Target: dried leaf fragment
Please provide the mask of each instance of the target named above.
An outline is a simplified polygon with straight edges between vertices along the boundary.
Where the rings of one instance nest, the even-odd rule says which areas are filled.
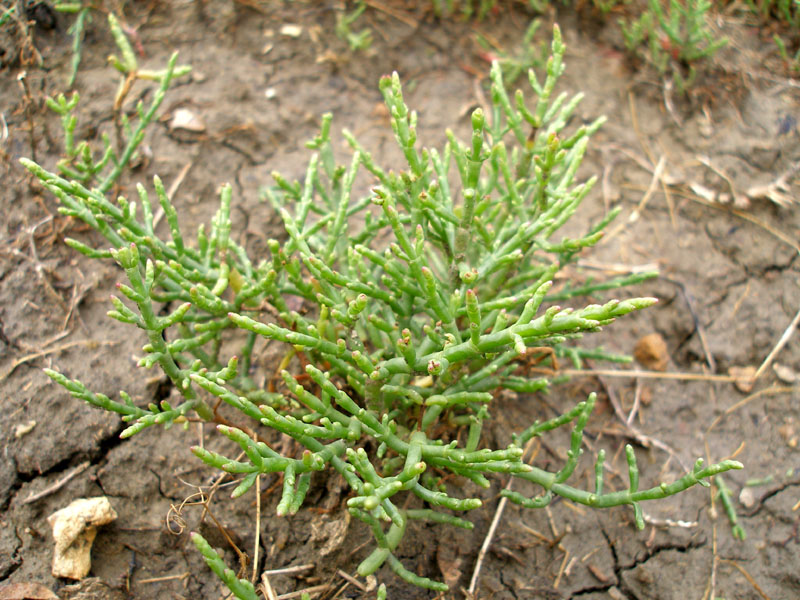
[[[118,517],[107,497],[95,497],[75,500],[66,507],[50,515],[47,520],[52,528],[55,546],[51,572],[55,576],[79,580],[87,576],[91,567],[91,547],[97,532],[97,527],[110,523]]]
[[[667,367],[669,358],[666,343],[660,334],[654,333],[643,337],[637,342],[634,351],[634,356],[636,360],[648,369],[659,371],[665,371]]]
[[[0,585],[0,600],[58,600],[58,596],[48,588],[38,583],[13,583]]]

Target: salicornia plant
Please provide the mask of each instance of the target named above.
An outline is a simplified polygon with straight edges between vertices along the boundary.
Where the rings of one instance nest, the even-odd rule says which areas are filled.
[[[111,250],[96,249],[71,239],[68,244],[90,257],[113,258],[127,274],[109,316],[142,329],[147,338],[141,367],[159,366],[181,393],[182,402],[138,405],[124,392],[116,402],[53,370],[46,373],[78,398],[124,416],[126,438],[156,424],[168,426],[194,416],[222,423],[208,400],[221,400],[240,413],[240,425],[220,424],[217,430],[242,448],[240,460],[198,446],[191,449],[201,461],[239,478],[233,496],[245,494],[263,473],[282,473],[283,486],[278,515],[299,511],[315,472],[335,470],[352,490],[346,508],[372,532],[375,548],[357,569],[367,576],[386,564],[406,582],[444,591],[447,585],[408,571],[394,555],[411,520],[418,519],[471,529],[472,525],[462,514],[481,505],[481,499],[449,495],[435,475],[453,474],[487,488],[491,473],[505,473],[537,484],[542,490],[534,499],[506,490],[508,499],[530,508],[544,507],[557,495],[591,507],[633,506],[638,527],[644,527],[639,502],[669,496],[741,464],[730,460],[705,468],[699,459],[693,470],[678,480],[640,491],[634,450],[626,448],[630,480],[627,490],[604,491],[602,452],[595,468],[596,484],[589,492],[568,485],[582,452],[582,435],[595,402],[594,394],[552,421],[533,423],[504,448],[485,448],[480,435],[494,398],[504,390],[528,395],[548,388],[547,378],[531,378],[520,358],[529,355],[569,356],[573,361],[608,355],[573,344],[583,333],[597,331],[622,315],[654,304],[654,298],[637,298],[565,309],[551,303],[633,283],[653,274],[573,286],[552,286],[556,273],[599,239],[616,211],[575,239],[553,237],[578,208],[596,180],[579,183],[575,176],[598,120],[569,133],[565,127],[581,97],[552,94],[563,68],[564,47],[557,26],[543,83],[530,70],[531,103],[520,90],[509,96],[498,64],[491,71],[491,115],[478,108],[471,115],[471,136],[465,144],[450,132],[442,149],[422,148],[417,139],[417,115],[406,107],[397,73],[379,82],[405,164],[389,171],[349,133],[343,133],[353,152],[348,165],[337,164],[331,137],[331,115],[324,116],[303,181],[294,183],[276,174],[265,196],[282,218],[286,236],[269,241],[269,255],[256,262],[231,236],[231,186],[222,186],[220,209],[208,229],[201,226],[192,244],[185,239],[174,207],[157,177],[152,193],[137,185],[138,201],[106,196],[141,137],[140,128],[151,121],[175,72],[172,58],[150,107],[138,109],[140,120],[124,153],[98,162],[71,141],[73,103],[61,99],[55,106],[64,116],[69,161],[57,175],[30,161],[22,161],[61,201],[61,212],[82,220],[104,236]],[[286,343],[288,357],[297,356],[305,371],[282,370],[283,394],[256,386],[252,356],[258,338]],[[523,447],[535,437],[560,426],[573,428],[567,461],[552,473],[522,461]],[[210,566],[239,599],[257,599],[252,583],[237,578],[197,533],[192,537]],[[271,429],[292,437],[303,450],[299,455],[282,455],[269,445],[264,432]],[[156,232],[152,195],[163,210],[170,231],[165,240]],[[375,180],[372,189],[360,196],[353,184],[362,169]],[[223,355],[223,337],[241,343],[236,356]],[[463,441],[454,431],[465,427]]]
[[[366,28],[358,32],[352,31],[351,26],[360,16],[366,8],[366,4],[360,2],[356,8],[350,13],[342,11],[337,14],[335,31],[338,37],[346,41],[352,51],[366,50],[371,46],[372,40],[372,31]]]
[[[710,57],[727,44],[727,38],[715,38],[714,33],[706,21],[707,15],[713,4],[708,0],[670,0],[666,11],[662,5],[662,0],[648,0],[647,10],[637,19],[627,22],[621,19],[620,23],[626,47],[630,52],[641,55],[656,68],[662,76],[670,72],[679,91],[683,92],[693,85],[697,73],[696,65],[699,61]],[[647,51],[641,50],[642,44],[646,45]]]

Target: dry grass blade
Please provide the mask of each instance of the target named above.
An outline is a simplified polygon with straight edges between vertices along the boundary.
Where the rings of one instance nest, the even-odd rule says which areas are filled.
[[[756,372],[754,376],[754,381],[758,380],[763,373],[770,365],[776,356],[788,342],[800,322],[800,310],[799,310],[792,321],[784,332],[779,341],[765,359]]]
[[[636,427],[627,423],[627,418],[620,404],[619,399],[614,391],[608,383],[603,378],[598,376],[598,379],[605,389],[617,417],[636,441],[646,448],[652,447],[660,449],[666,452],[680,464],[684,471],[689,471],[689,466],[684,463],[680,456],[671,446],[660,440],[644,433]]]
[[[475,592],[477,588],[479,576],[484,561],[501,518],[507,502],[506,496],[500,498],[500,499],[490,526],[479,552],[470,582],[469,588],[464,594],[469,598],[475,598]],[[538,447],[527,460],[525,458],[529,453],[536,438],[534,437],[527,444],[523,452],[523,461],[528,462],[533,461],[538,453]],[[505,488],[510,491],[512,488],[513,478],[510,478]]]
[[[322,585],[319,585],[277,596],[275,600],[290,600],[295,598],[299,598],[306,594],[313,597],[328,590],[330,586],[326,584]]]
[[[557,590],[560,584],[563,574],[564,576],[565,569],[567,565],[570,554],[569,550],[565,550],[563,559],[556,578],[552,587]]]
[[[159,577],[149,578],[138,580],[137,583],[142,584],[157,583],[166,581],[177,580],[184,580],[188,579],[192,575],[188,571],[181,574],[172,575]]]
[[[253,563],[253,568],[251,580],[251,583],[255,583],[257,579],[257,574],[259,554],[261,521],[261,504],[260,481],[260,474],[256,476],[255,484],[256,498],[256,518],[254,538]]]
[[[393,8],[377,0],[364,0],[365,4],[379,11],[383,12],[414,29],[419,28],[419,23],[413,18],[403,12]]]
[[[708,583],[701,600],[706,600],[709,598],[713,599],[717,596],[715,594],[716,588],[716,577],[719,560],[717,553],[717,534],[716,523],[712,521],[712,565]],[[713,493],[712,495],[712,506],[713,504]]]
[[[772,600],[761,588],[750,574],[740,565],[736,561],[724,559],[719,560],[720,563],[729,564],[736,568],[745,578],[751,585],[756,592],[760,595],[763,600]]]
[[[262,573],[269,576],[278,575],[289,575],[311,570],[315,569],[315,565],[311,563],[283,568],[267,570]]]
[[[706,167],[725,181],[728,185],[736,206],[746,206],[747,200],[742,198],[737,190],[731,177],[720,168],[714,165],[709,157],[699,155],[695,158],[699,163]]]
[[[508,501],[507,497],[501,497],[499,501],[489,529],[479,552],[470,582],[469,587],[466,592],[467,598],[475,598],[475,592],[477,588],[479,576],[487,553],[505,508]],[[514,479],[509,479],[505,489],[511,490]]]
[[[606,244],[612,240],[628,226],[636,222],[652,196],[655,192],[662,177],[666,163],[664,155],[662,156],[653,170],[650,184],[638,205],[631,213],[626,221],[622,222],[607,235],[603,239],[601,243]]]
[[[778,230],[745,211],[739,209],[726,206],[706,200],[696,194],[683,192],[677,192],[684,197],[702,205],[730,213],[763,229],[773,236],[794,249],[800,254],[800,244],[793,237]]]
[[[766,395],[773,395],[785,393],[791,393],[797,389],[793,387],[770,387],[758,391],[750,395],[731,406],[718,416],[706,430],[706,435],[722,421],[727,416],[758,397]]]
[[[261,582],[262,590],[264,595],[267,600],[276,600],[277,597],[270,583],[267,572],[263,572],[261,578]]]
[[[568,376],[597,376],[610,377],[633,378],[660,379],[690,381],[725,382],[732,383],[737,381],[737,377],[729,375],[716,375],[693,373],[678,373],[641,370],[635,370],[595,369],[564,369],[558,372]]]
[[[91,349],[95,349],[101,346],[108,346],[117,344],[119,342],[113,341],[81,340],[75,340],[55,347],[50,349],[44,350],[27,355],[15,360],[6,372],[0,375],[0,383],[7,378],[21,365],[36,359],[53,354],[59,353],[74,347],[85,346]]]
[[[640,407],[641,401],[641,381],[637,378],[634,396],[634,402],[630,412],[627,417],[625,421],[626,426],[631,426],[637,414]]]

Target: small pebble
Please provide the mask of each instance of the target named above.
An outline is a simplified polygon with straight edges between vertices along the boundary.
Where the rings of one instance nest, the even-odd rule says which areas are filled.
[[[637,361],[645,367],[649,369],[663,372],[667,368],[669,357],[666,343],[661,335],[657,333],[653,333],[643,337],[638,341],[634,349],[634,356]]]
[[[301,26],[292,24],[284,24],[280,29],[280,34],[288,37],[297,38],[302,34],[303,29]]]
[[[33,430],[37,423],[35,420],[31,420],[26,423],[19,424],[15,427],[14,434],[15,438],[19,439],[31,432]]]

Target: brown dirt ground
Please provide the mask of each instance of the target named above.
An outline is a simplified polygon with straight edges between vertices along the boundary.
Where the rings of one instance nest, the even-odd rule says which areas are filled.
[[[0,70],[0,104],[9,134],[3,141],[0,246],[0,443],[0,583],[40,582],[66,598],[222,598],[222,588],[191,546],[186,532],[199,528],[234,566],[236,553],[197,505],[180,510],[186,530],[179,535],[166,529],[169,513],[214,476],[186,449],[198,439],[198,431],[150,429],[129,441],[119,441],[120,420],[72,400],[42,374],[41,367],[55,367],[113,398],[121,388],[141,402],[164,396],[156,373],[138,373],[134,364],[144,339],[104,317],[108,295],[121,275],[113,265],[84,259],[59,242],[64,235],[92,236],[56,213],[57,202],[26,175],[17,160],[33,152],[17,64]],[[731,16],[715,21],[732,39],[689,101],[669,97],[648,71],[632,71],[622,52],[613,18],[605,28],[590,16],[558,15],[568,46],[568,69],[560,88],[587,94],[576,117],[587,122],[604,113],[609,120],[593,141],[583,171],[603,176],[574,226],[596,220],[610,206],[623,205],[623,214],[601,245],[582,258],[587,273],[657,264],[663,276],[629,293],[660,297],[657,307],[625,319],[587,343],[630,354],[639,338],[657,332],[666,340],[670,372],[725,375],[730,367],[760,366],[800,308],[800,210],[758,199],[741,211],[701,201],[690,186],[698,183],[721,193],[772,182],[800,160],[797,130],[778,136],[779,123],[798,116],[798,88],[766,60],[769,50],[751,27]],[[778,380],[769,367],[749,396],[727,381],[594,377],[574,378],[544,399],[505,399],[495,409],[489,442],[507,443],[516,423],[549,416],[598,390],[601,400],[589,427],[584,480],[590,482],[590,455],[603,446],[609,451],[609,486],[624,486],[623,442],[637,441],[614,414],[609,396],[629,410],[637,393],[642,401],[634,427],[674,449],[674,454],[636,444],[645,484],[678,475],[699,456],[716,461],[736,453],[746,470],[726,475],[747,540],[735,541],[719,501],[701,487],[644,508],[649,518],[693,521],[689,527],[650,525],[636,532],[630,510],[589,511],[562,501],[543,512],[507,506],[481,571],[479,598],[683,599],[717,598],[800,598],[799,478],[800,390]],[[314,135],[320,114],[332,110],[336,129],[347,127],[387,163],[396,156],[376,85],[380,75],[397,69],[404,80],[408,104],[419,111],[422,143],[439,144],[445,127],[465,128],[467,111],[481,102],[476,74],[486,71],[473,36],[480,30],[512,49],[529,21],[522,13],[507,9],[480,24],[436,23],[421,13],[407,12],[419,22],[413,27],[379,10],[370,10],[364,20],[376,33],[372,51],[353,55],[333,33],[335,2],[276,3],[188,2],[128,3],[127,21],[137,26],[147,66],[160,66],[174,49],[195,71],[169,94],[162,113],[187,106],[208,125],[205,135],[173,135],[162,120],[146,138],[153,160],[125,180],[127,190],[158,172],[168,186],[190,165],[174,201],[189,230],[216,211],[216,189],[224,181],[235,185],[234,230],[254,253],[279,229],[273,213],[258,200],[258,187],[269,183],[271,170],[301,178],[307,156],[302,143]],[[365,532],[345,519],[336,481],[316,483],[305,511],[290,519],[274,518],[275,492],[263,496],[259,570],[311,563],[315,567],[298,575],[271,578],[279,595],[328,582],[340,587],[337,568],[351,573],[367,551]],[[473,515],[474,533],[424,525],[413,528],[399,552],[407,568],[466,588],[506,479],[498,477]],[[50,575],[52,543],[46,517],[75,498],[105,494],[120,518],[100,531],[93,550],[93,578],[74,588]],[[57,28],[33,30],[47,69],[28,68],[36,158],[52,169],[60,152],[58,120],[41,109],[42,97],[63,90],[70,57],[68,20],[58,16]],[[116,80],[104,60],[114,46],[99,17],[88,30],[77,86],[82,95],[79,136],[95,137],[108,126]],[[252,494],[231,502],[222,489],[209,508],[243,550],[252,556],[255,506]],[[435,597],[381,572],[392,600]],[[557,464],[563,459],[564,435],[547,438],[536,463]],[[800,372],[800,345],[795,334],[774,361]],[[88,461],[88,467],[56,492],[28,504],[25,500]],[[748,491],[753,502],[744,507],[737,499],[747,480],[771,478]],[[299,23],[303,34],[297,39],[278,35],[281,23]],[[649,195],[654,166],[664,157],[663,186],[657,179]],[[730,184],[697,161],[700,156],[730,176]],[[30,434],[15,436],[17,426],[36,422]],[[336,597],[360,597],[352,585]],[[171,530],[184,529],[172,513]]]

